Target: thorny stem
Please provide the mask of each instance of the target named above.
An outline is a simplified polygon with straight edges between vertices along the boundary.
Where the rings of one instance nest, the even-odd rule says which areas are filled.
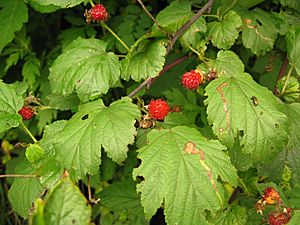
[[[127,96],[129,97],[133,97],[135,95],[149,83],[154,81],[160,76],[172,68],[186,60],[188,57],[188,55],[184,55],[173,62],[164,67],[161,71],[157,77],[153,78],[148,78],[144,81],[134,90]]]
[[[129,53],[130,51],[130,49],[129,48],[116,33],[107,25],[102,21],[100,23],[103,28],[108,30],[122,45],[126,48]]]
[[[19,174],[3,174],[5,175],[0,175],[0,178],[9,178],[7,177],[16,178],[35,178],[39,177],[37,175],[33,175]]]
[[[170,53],[172,49],[173,46],[179,37],[184,34],[187,29],[206,11],[211,7],[214,1],[215,0],[209,0],[196,14],[179,29],[172,38],[169,43],[167,47],[167,50],[166,55]],[[154,78],[147,78],[146,80],[142,82],[139,86],[128,95],[128,97],[132,97],[136,94],[144,87],[148,85]],[[163,69],[158,75],[157,77],[161,75],[165,72],[168,71]]]
[[[286,77],[284,85],[281,91],[280,95],[281,97],[284,93],[286,89],[287,85],[288,82],[292,72],[294,68],[294,66],[291,66],[289,69],[288,73]]]
[[[26,133],[27,133],[34,142],[35,143],[37,143],[38,142],[35,137],[34,137],[30,131],[26,126],[22,120],[21,123],[21,124]]]
[[[141,0],[137,0],[138,2],[146,13],[153,21],[160,30],[168,37],[169,37],[169,35],[167,31],[165,31],[163,27],[162,28],[158,22],[147,9]]]

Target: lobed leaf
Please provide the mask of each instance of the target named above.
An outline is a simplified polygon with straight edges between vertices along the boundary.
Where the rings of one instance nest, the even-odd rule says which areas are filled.
[[[183,126],[178,126],[168,130],[152,130],[148,135],[148,145],[145,146],[138,150],[138,156],[142,161],[141,165],[133,171],[133,175],[135,179],[139,176],[143,177],[142,182],[137,185],[137,189],[141,194],[141,202],[144,208],[146,216],[150,218],[163,203],[164,205],[164,210],[168,224],[180,224],[184,225],[203,224],[208,224],[205,218],[204,210],[209,210],[214,213],[224,204],[223,189],[219,184],[218,177],[236,186],[237,184],[237,176],[235,168],[232,165],[228,156],[222,150],[226,149],[217,140],[209,141],[206,139],[195,129]],[[187,144],[191,144],[195,146],[196,154],[188,154],[185,152]]]
[[[147,40],[140,44],[137,50],[131,53],[128,53],[126,57],[122,62],[122,72],[121,77],[126,80],[132,79],[136,81],[141,81],[139,80],[145,79],[149,77],[156,77],[162,69],[164,65],[165,61],[166,51],[165,40],[161,40],[153,41]]]
[[[109,87],[114,85],[119,80],[120,74],[120,64],[117,56],[113,53],[108,53],[105,51],[106,43],[100,40],[94,39],[93,38],[89,39],[78,38],[65,48],[64,53],[59,56],[54,62],[50,69],[49,77],[51,88],[54,94],[69,95],[76,91],[82,100],[87,101],[88,99],[98,95],[107,93]]]
[[[120,163],[126,159],[128,149],[127,145],[133,143],[136,130],[134,126],[135,120],[140,117],[140,112],[136,105],[132,104],[130,98],[124,98],[115,102],[114,102],[108,107],[104,106],[102,100],[98,100],[82,105],[79,110],[66,124],[60,133],[60,137],[56,141],[55,145],[56,149],[57,159],[71,174],[75,179],[84,177],[86,173],[93,174],[97,173],[100,162],[101,146],[102,146],[110,158],[112,158],[115,162]]]
[[[235,12],[235,11],[231,10],[223,16],[222,21],[216,21],[208,23],[207,26],[208,30],[207,35],[208,39],[212,40],[212,44],[217,47],[221,49],[228,49],[233,45],[239,34],[239,29],[242,25],[242,21],[240,16]]]
[[[300,35],[300,26],[293,26],[289,31],[287,34],[286,38],[287,48],[288,57],[289,61],[295,68],[298,75],[300,76]]]
[[[207,107],[208,120],[213,126],[213,131],[223,143],[228,146],[232,146],[235,138],[239,138],[243,153],[248,154],[255,160],[267,161],[275,158],[277,154],[285,145],[288,139],[287,129],[288,129],[287,117],[279,109],[279,103],[270,91],[256,83],[249,74],[236,70],[235,73],[227,73],[213,81],[206,87],[206,94],[208,97],[206,101]],[[224,69],[230,69],[225,66]],[[229,62],[230,62],[230,57],[228,57]],[[225,54],[226,52],[221,53]]]
[[[251,11],[242,9],[238,11],[243,20],[242,35],[242,40],[245,47],[250,49],[253,53],[258,55],[262,55],[271,50],[274,44],[277,37],[278,30],[273,22],[270,14],[260,9],[257,8]]]
[[[13,208],[21,217],[25,218],[29,215],[29,211],[32,207],[32,203],[39,197],[43,190],[38,178],[15,178],[13,183],[8,193],[8,197],[11,204]],[[19,162],[14,171],[17,174],[32,175],[36,174],[32,164],[28,162],[24,156]]]
[[[7,84],[3,83],[0,79],[0,133],[5,131],[13,127],[17,127],[22,119],[22,118],[17,112],[22,108],[23,104],[23,100],[21,96],[17,94],[17,92],[16,88],[12,85]]]
[[[28,18],[28,10],[26,5],[23,0],[10,0],[8,1],[0,1],[0,28],[1,32],[0,41],[0,53],[1,53],[5,46],[13,40],[15,32],[21,30],[23,23],[27,22]]]
[[[47,9],[51,11],[50,12],[55,10],[57,9],[56,7],[64,8],[68,8],[73,7],[80,4],[81,3],[85,1],[83,0],[63,0],[65,1],[57,0],[30,0],[31,4],[38,5],[36,6],[40,5],[39,8],[40,8],[47,11]],[[50,8],[45,8],[40,6],[47,6]]]

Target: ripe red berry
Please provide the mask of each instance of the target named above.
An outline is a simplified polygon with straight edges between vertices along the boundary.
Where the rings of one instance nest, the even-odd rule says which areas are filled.
[[[201,71],[196,70],[192,70],[189,72],[187,72],[182,75],[181,82],[184,87],[188,89],[193,90],[197,89],[199,86],[203,81],[203,73],[202,75]]]
[[[275,202],[279,203],[281,202],[280,195],[273,187],[269,187],[264,190],[264,195],[262,196],[264,201],[268,204],[275,204]]]
[[[268,224],[273,225],[281,225],[288,224],[288,222],[289,222],[291,218],[291,214],[288,212],[284,212],[280,213],[270,214],[268,216]]]
[[[22,117],[24,120],[28,120],[31,119],[34,114],[34,111],[31,107],[27,106],[23,106],[22,109],[21,108],[18,112]]]
[[[148,106],[148,111],[150,115],[151,116],[155,119],[159,120],[163,120],[168,114],[170,110],[170,108],[167,102],[161,99],[156,99],[158,100],[151,100]]]
[[[101,4],[97,4],[93,6],[89,11],[92,21],[93,20],[99,21],[103,21],[107,20],[108,16],[108,12],[107,12],[105,7]]]

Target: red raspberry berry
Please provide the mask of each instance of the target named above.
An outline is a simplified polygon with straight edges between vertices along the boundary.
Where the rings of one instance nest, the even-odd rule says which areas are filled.
[[[193,90],[197,89],[199,86],[203,81],[203,75],[201,71],[196,70],[192,70],[189,72],[187,72],[182,75],[181,82],[184,87],[188,89]]]
[[[266,203],[271,205],[277,203],[275,202],[280,203],[281,203],[280,195],[273,187],[269,187],[264,190],[264,195],[262,197],[263,199]]]
[[[170,110],[170,108],[167,102],[161,99],[156,99],[158,100],[151,100],[148,106],[148,111],[150,115],[151,116],[155,119],[159,120],[163,120],[168,114]]]
[[[291,218],[291,214],[287,212],[282,212],[284,213],[280,213],[270,214],[268,216],[268,224],[273,225],[281,225],[288,224],[288,222],[289,222]]]
[[[28,120],[31,119],[34,114],[34,111],[31,107],[27,106],[23,106],[22,109],[21,108],[18,112],[22,117],[24,120]]]
[[[108,16],[108,12],[107,12],[105,7],[101,4],[96,4],[98,5],[94,5],[89,11],[92,20],[100,21],[104,21],[107,20]]]

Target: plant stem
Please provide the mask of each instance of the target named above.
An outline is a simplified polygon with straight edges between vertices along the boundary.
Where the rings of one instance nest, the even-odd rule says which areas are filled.
[[[90,4],[91,4],[93,8],[94,4],[92,0],[90,0]]]
[[[250,193],[246,185],[243,180],[239,177],[238,176],[238,181],[241,185],[244,191],[246,192],[247,196],[250,196]]]
[[[138,2],[146,13],[153,21],[160,30],[161,31],[168,37],[170,36],[167,31],[165,31],[163,27],[162,28],[158,22],[147,9],[141,0],[137,0]]]
[[[26,126],[22,120],[21,123],[21,124],[26,133],[27,133],[34,142],[35,143],[37,143],[38,142],[35,137],[34,137],[30,131]]]
[[[279,92],[277,88],[277,84],[279,80],[283,77],[286,71],[286,69],[288,65],[289,62],[287,57],[285,57],[284,61],[283,61],[279,72],[277,78],[276,83],[274,87],[273,93],[275,94],[279,94]]]
[[[100,23],[103,28],[108,30],[122,45],[126,48],[129,53],[130,51],[129,47],[122,41],[122,40],[114,31],[109,28],[109,26],[102,21]]]
[[[281,97],[284,93],[286,89],[288,81],[294,68],[294,66],[291,66],[289,69],[288,73],[286,77],[284,85],[281,91],[280,95]]]
[[[9,178],[7,177],[16,178],[34,178],[38,177],[37,175],[33,175],[19,174],[3,174],[5,175],[0,175],[0,178]]]

